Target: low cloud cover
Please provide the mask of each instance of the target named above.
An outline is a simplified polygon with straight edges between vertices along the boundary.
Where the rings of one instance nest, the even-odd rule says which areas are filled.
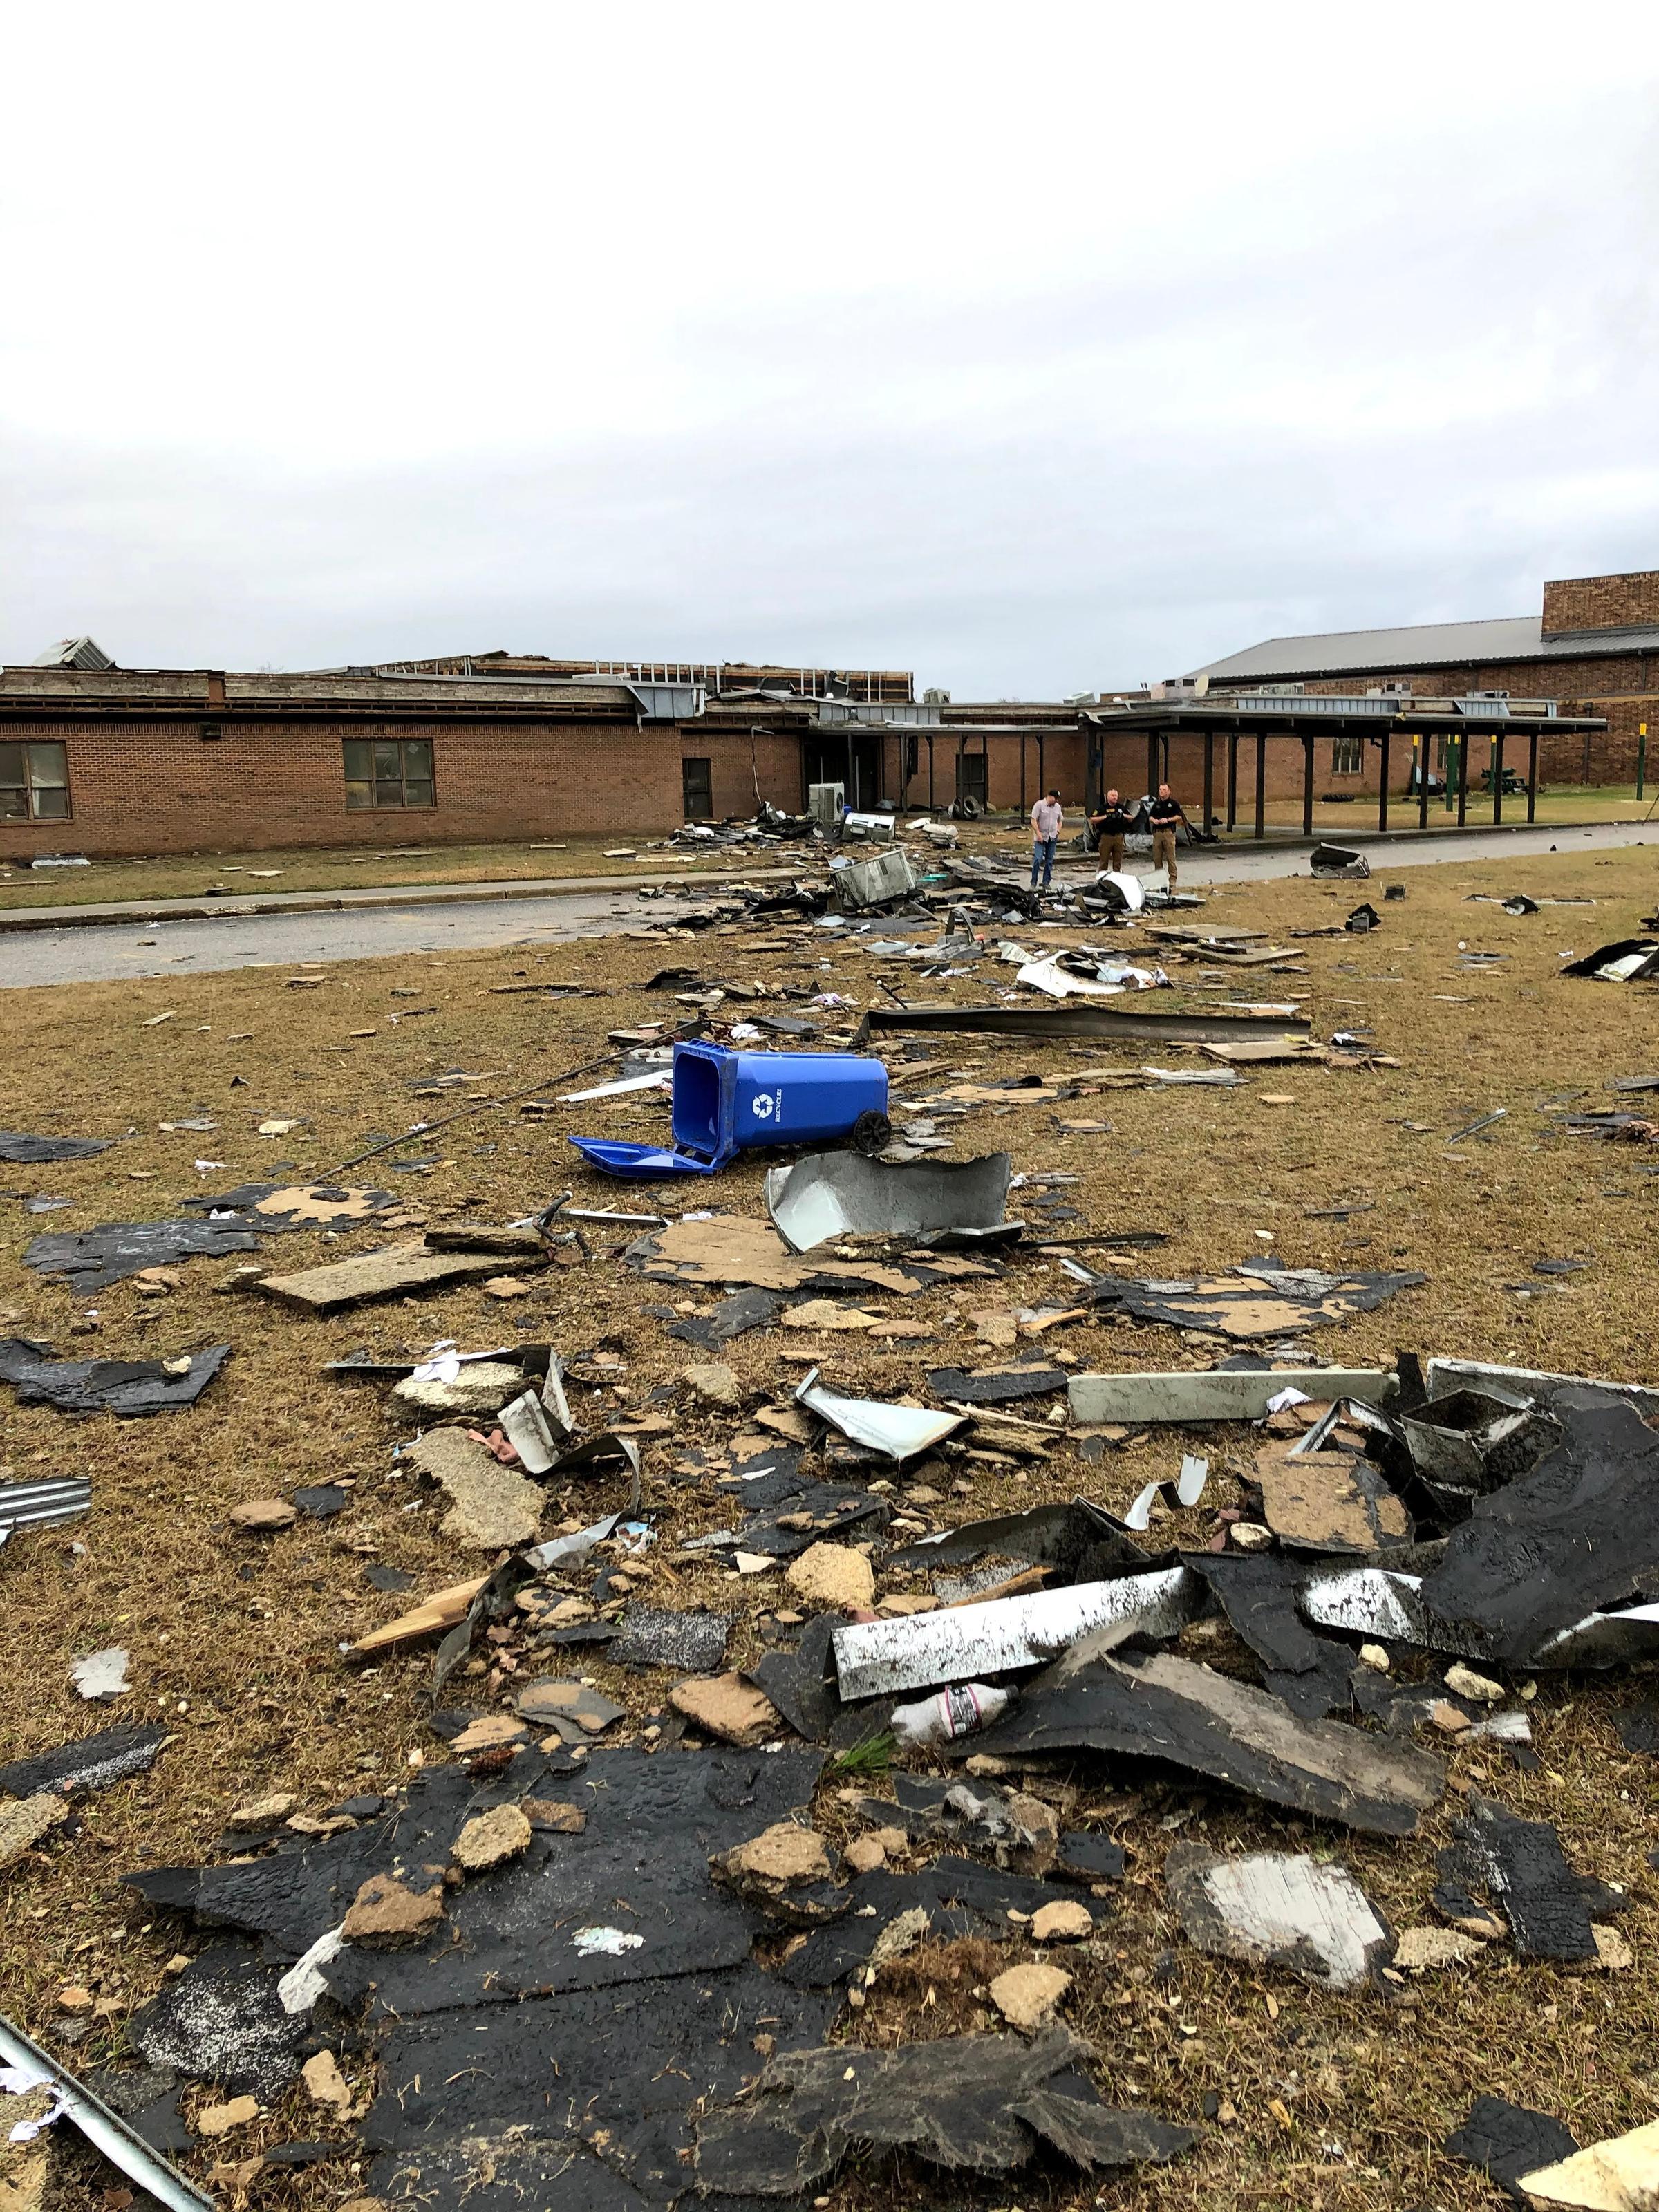
[[[1547,10],[1491,13],[1395,10],[1385,32],[1314,11],[1176,9],[1151,27],[1072,8],[671,11],[650,4],[595,22],[573,9],[291,10],[256,21],[175,7],[149,21],[85,8],[86,56],[58,76],[52,26],[24,27],[14,81],[57,85],[16,118],[0,155],[0,222],[10,276],[0,320],[0,659],[88,630],[126,665],[293,666],[487,648],[911,666],[963,697],[1035,697],[1172,674],[1274,633],[1529,611],[1544,575],[1659,565],[1659,319],[1654,300],[1656,32],[1644,15],[1567,54]]]

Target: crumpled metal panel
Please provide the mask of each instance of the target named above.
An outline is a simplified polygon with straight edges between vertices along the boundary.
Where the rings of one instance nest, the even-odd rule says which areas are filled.
[[[1011,1176],[1011,1159],[1006,1152],[954,1164],[926,1159],[907,1164],[884,1164],[849,1150],[813,1155],[769,1171],[764,1186],[768,1212],[792,1252],[805,1252],[838,1236],[877,1234],[919,1237],[951,1230],[987,1230],[1003,1224]]]
[[[832,1639],[842,1699],[962,1681],[1042,1663],[1093,1632],[1110,1626],[1159,1638],[1173,1636],[1203,1608],[1206,1595],[1203,1583],[1182,1566],[1109,1580],[838,1628]]]

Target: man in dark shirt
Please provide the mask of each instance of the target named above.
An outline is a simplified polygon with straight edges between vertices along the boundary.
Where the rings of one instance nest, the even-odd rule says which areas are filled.
[[[1096,848],[1106,872],[1121,872],[1125,866],[1125,837],[1133,822],[1133,811],[1123,804],[1117,789],[1108,790],[1098,811],[1090,817],[1090,825],[1096,841]]]
[[[1176,885],[1176,826],[1184,819],[1183,810],[1172,795],[1169,783],[1160,783],[1147,811],[1152,834],[1152,865],[1167,870],[1168,890],[1173,894]]]

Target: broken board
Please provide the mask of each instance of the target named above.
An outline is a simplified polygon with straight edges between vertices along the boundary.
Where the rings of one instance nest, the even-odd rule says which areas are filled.
[[[1261,1493],[1263,1521],[1282,1541],[1298,1549],[1325,1553],[1370,1553],[1386,1545],[1409,1542],[1414,1531],[1405,1507],[1375,1466],[1355,1455],[1340,1451],[1299,1452],[1281,1443],[1269,1443],[1256,1455],[1254,1479]]]
[[[386,1248],[298,1273],[264,1277],[252,1287],[283,1303],[317,1314],[330,1313],[354,1304],[441,1287],[453,1283],[522,1271],[525,1262],[493,1255],[441,1254],[431,1251],[420,1243]]]

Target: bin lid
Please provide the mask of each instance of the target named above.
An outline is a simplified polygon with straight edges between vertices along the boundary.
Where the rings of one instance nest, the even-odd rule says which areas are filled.
[[[708,1160],[694,1153],[649,1145],[572,1136],[568,1140],[595,1166],[618,1177],[635,1179],[659,1179],[678,1175],[711,1175],[725,1164],[725,1159]]]

